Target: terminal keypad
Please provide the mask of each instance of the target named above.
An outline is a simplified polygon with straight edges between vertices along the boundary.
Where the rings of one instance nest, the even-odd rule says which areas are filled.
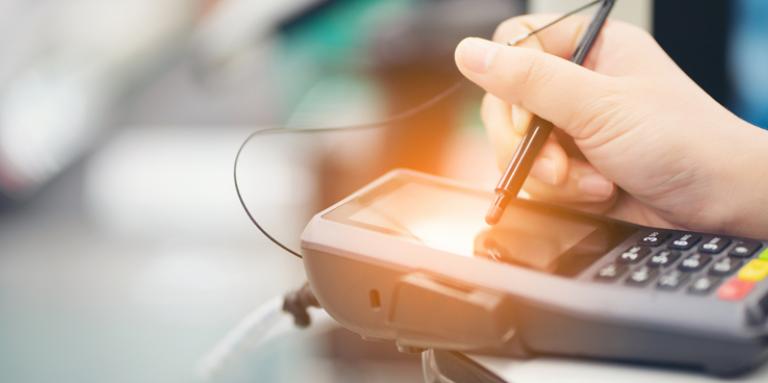
[[[643,246],[637,245],[629,248],[620,255],[618,259],[620,263],[629,264],[636,264],[640,262],[646,258],[651,252],[650,248]]]
[[[717,254],[721,253],[724,249],[730,245],[731,240],[723,237],[717,236],[713,236],[705,240],[699,247],[699,251],[705,253],[713,254]]]
[[[640,244],[648,246],[658,246],[662,244],[670,237],[670,233],[659,231],[653,231],[648,233],[640,240]]]
[[[709,274],[715,276],[721,276],[719,277],[727,276],[732,274],[742,266],[743,262],[742,260],[731,257],[723,257],[714,263],[709,270]]]
[[[673,239],[669,246],[671,249],[682,250],[687,250],[691,248],[701,239],[700,235],[689,233],[680,234]]]
[[[598,271],[595,275],[595,279],[601,281],[613,281],[618,279],[624,275],[627,270],[627,266],[616,263],[612,263],[605,266],[598,270]]]
[[[680,252],[672,250],[662,249],[651,256],[649,260],[647,265],[651,267],[666,267],[674,263],[680,258],[681,254]]]
[[[655,278],[658,273],[658,269],[647,267],[649,266],[642,266],[631,271],[627,278],[625,282],[627,285],[636,286],[644,286],[651,282]]]
[[[751,241],[737,241],[734,245],[729,254],[730,255],[735,257],[744,258],[748,258],[752,256],[760,247],[762,247],[760,243]]]
[[[659,230],[650,230],[633,237],[634,245],[624,248],[606,264],[596,270],[592,279],[603,282],[618,282],[629,287],[659,291],[659,295],[678,292],[693,297],[716,296],[719,300],[735,301],[744,299],[756,284],[768,278],[768,248],[764,249],[762,242],[728,238],[724,236],[704,236],[700,234]]]
[[[693,253],[684,258],[678,267],[681,271],[692,272],[698,271],[702,269],[712,260],[711,256],[699,253]]]
[[[675,291],[688,281],[690,275],[681,271],[673,269],[659,277],[657,284],[657,288],[661,290]]]

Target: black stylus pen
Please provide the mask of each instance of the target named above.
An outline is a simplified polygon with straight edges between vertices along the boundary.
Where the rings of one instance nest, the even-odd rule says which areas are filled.
[[[485,218],[486,222],[491,225],[497,224],[510,200],[516,198],[532,167],[535,160],[553,128],[552,123],[538,116],[534,116],[525,135],[522,139],[495,189],[496,197]],[[598,36],[613,7],[615,0],[604,0],[576,49],[572,57],[571,61],[577,64],[582,65]]]

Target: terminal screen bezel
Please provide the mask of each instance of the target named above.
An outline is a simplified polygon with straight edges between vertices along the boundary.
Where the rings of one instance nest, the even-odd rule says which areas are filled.
[[[573,277],[578,275],[637,231],[637,227],[623,222],[545,203],[522,199],[511,201],[509,210],[523,209],[533,214],[549,216],[560,220],[595,227],[592,231],[567,250],[557,255],[557,262],[552,267],[545,270],[520,263],[505,257],[492,257],[477,252],[474,256],[488,258],[516,266],[567,277]],[[492,194],[484,191],[443,182],[433,179],[408,175],[402,175],[392,178],[361,194],[350,199],[323,215],[325,219],[401,238],[419,241],[419,239],[408,235],[404,232],[352,219],[360,211],[368,207],[378,199],[410,183],[417,183],[449,192],[466,194],[476,198],[486,199],[490,205]]]

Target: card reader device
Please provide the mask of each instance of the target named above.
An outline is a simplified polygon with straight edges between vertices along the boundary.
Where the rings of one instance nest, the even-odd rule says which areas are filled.
[[[512,201],[498,224],[489,227],[484,221],[485,210],[493,194],[452,181],[407,170],[395,170],[312,218],[302,236],[302,253],[309,282],[319,302],[338,323],[368,339],[394,340],[401,347],[483,352],[514,356],[552,355],[619,360],[698,368],[720,375],[741,373],[761,363],[768,355],[768,242],[711,234],[645,227],[522,198]]]

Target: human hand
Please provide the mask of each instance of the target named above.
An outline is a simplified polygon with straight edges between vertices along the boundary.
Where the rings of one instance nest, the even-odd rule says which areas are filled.
[[[763,213],[768,202],[768,188],[764,182],[768,162],[762,152],[768,151],[768,134],[741,120],[720,105],[688,78],[645,31],[622,22],[608,21],[582,68],[568,60],[589,20],[578,16],[567,19],[527,39],[516,47],[505,46],[505,41],[553,20],[556,15],[531,15],[512,19],[499,26],[493,42],[475,38],[464,39],[456,49],[456,63],[465,76],[488,91],[483,103],[482,116],[501,166],[505,166],[528,125],[530,111],[552,122],[570,137],[588,161],[569,157],[554,135],[542,150],[524,187],[534,198],[569,204],[640,224],[743,235],[768,237],[768,215]]]

